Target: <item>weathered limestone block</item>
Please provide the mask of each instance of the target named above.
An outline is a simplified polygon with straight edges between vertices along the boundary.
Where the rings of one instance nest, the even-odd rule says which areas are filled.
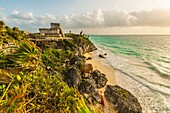
[[[73,67],[68,70],[68,75],[65,80],[69,86],[76,87],[77,87],[80,82],[81,82],[81,78],[80,73],[76,67]]]
[[[93,82],[95,81],[88,79],[86,79],[82,81],[81,82],[78,88],[81,93],[85,93],[89,94],[95,91],[95,87],[93,86]]]
[[[96,82],[96,87],[99,88],[103,88],[106,84],[108,80],[106,77],[106,75],[102,73],[100,73],[100,71],[96,69],[97,70],[94,70],[92,74],[93,78]]]
[[[142,113],[142,108],[138,101],[136,97],[135,97],[128,91],[124,89],[117,85],[113,86],[109,85],[107,85],[107,87],[104,93],[104,94],[106,98],[109,102],[118,112],[119,113]]]

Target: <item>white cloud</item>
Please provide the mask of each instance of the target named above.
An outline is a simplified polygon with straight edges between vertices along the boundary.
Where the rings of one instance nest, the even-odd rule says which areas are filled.
[[[69,28],[77,28],[96,27],[102,26],[104,19],[103,15],[103,11],[101,9],[97,9],[99,10],[96,10],[89,12],[78,15],[74,14],[70,15],[65,15],[58,18],[57,20],[62,23],[63,26]]]
[[[165,27],[169,27],[170,25],[170,8],[168,9],[160,8],[156,8],[158,9],[154,9],[150,11],[145,11],[133,12],[129,14],[135,18],[136,19],[133,19],[130,21],[132,26],[156,26]]]
[[[69,28],[78,28],[95,27],[104,27],[121,26],[127,26],[129,24],[128,17],[129,19],[129,15],[124,11],[117,8],[113,9],[115,10],[107,11],[100,9],[85,13],[78,15],[74,14],[70,15],[66,15],[61,17],[58,19],[62,24],[64,27]]]
[[[41,16],[34,16],[32,12],[27,13],[23,13],[16,10],[14,10],[9,16],[8,14],[8,18],[11,20],[8,22],[7,23],[11,26],[16,26],[22,29],[28,30],[32,32],[38,31],[38,28],[41,27],[45,27],[49,26],[50,22],[57,22],[56,19],[56,17],[54,15],[48,14]]]
[[[8,21],[8,19],[4,13],[4,8],[2,7],[0,7],[0,20],[7,21]]]
[[[50,22],[56,22],[56,17],[54,15],[50,14],[45,14],[47,15],[37,17],[33,17],[36,19],[34,19],[34,23],[35,25],[44,26],[49,25]]]
[[[115,10],[108,11],[104,11],[104,21],[103,26],[107,27],[120,26],[127,26],[129,24],[128,20],[128,16],[129,16],[126,12],[117,8],[113,9]]]
[[[63,15],[63,16],[56,17],[56,16],[51,14],[47,14],[40,16],[36,16],[31,12],[25,13],[15,10],[9,15],[3,15],[3,19],[8,23],[8,25],[21,27],[19,28],[24,29],[26,29],[32,31],[38,31],[39,26],[40,27],[49,27],[50,22],[60,22],[64,29],[72,29],[85,28],[89,29],[90,28],[102,28],[121,27],[125,27],[144,26],[151,26],[166,27],[170,27],[170,9],[157,8],[150,11],[139,11],[127,13],[127,12],[118,8],[114,8],[113,10],[108,11],[100,9],[80,14]]]
[[[150,11],[143,11],[127,13],[124,11],[118,8],[113,9],[115,10],[106,11],[101,9],[93,11],[79,15],[68,15],[64,16],[59,20],[64,23],[62,24],[66,27],[75,28],[98,27],[119,27],[139,26],[151,26],[166,27],[170,26],[170,9],[166,9],[160,8],[154,9]]]
[[[14,10],[12,14],[9,15],[10,18],[14,19],[27,20],[32,20],[33,18],[33,13],[32,12],[26,13],[25,14],[20,12],[16,10]]]

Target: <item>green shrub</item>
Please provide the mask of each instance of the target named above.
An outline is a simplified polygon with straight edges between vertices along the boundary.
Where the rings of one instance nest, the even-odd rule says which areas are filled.
[[[5,28],[2,22],[3,28],[7,31],[0,31],[1,45],[12,43],[16,45],[14,52],[8,53],[4,48],[0,53],[0,108],[0,112],[5,113],[20,113],[31,112],[35,113],[40,112],[47,112],[51,113],[55,112],[64,113],[89,113],[91,112],[87,106],[85,101],[76,89],[68,87],[68,85],[64,82],[62,80],[59,75],[50,73],[46,71],[45,67],[50,66],[60,72],[60,73],[66,69],[62,67],[64,63],[70,59],[74,54],[71,50],[77,49],[78,45],[73,43],[75,42],[70,40],[68,41],[63,41],[63,44],[70,49],[66,49],[66,52],[58,49],[50,48],[44,49],[42,54],[39,49],[34,43],[27,40],[23,40],[25,35],[19,29],[15,27],[12,29],[7,26]],[[94,109],[93,113],[97,113],[96,109]]]

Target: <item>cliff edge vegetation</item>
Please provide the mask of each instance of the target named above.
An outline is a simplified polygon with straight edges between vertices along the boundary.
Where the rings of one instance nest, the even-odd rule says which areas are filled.
[[[141,113],[142,109],[136,98],[129,92],[118,86],[111,86],[107,85],[108,80],[107,76],[98,70],[97,69],[93,70],[92,64],[85,63],[87,59],[93,59],[91,58],[87,58],[83,55],[86,53],[91,52],[97,49],[94,45],[88,38],[86,35],[69,33],[64,35],[69,38],[54,40],[34,40],[30,41],[26,36],[25,32],[16,27],[11,28],[5,25],[4,21],[0,21],[0,113],[37,113],[41,112],[46,113],[105,113],[105,107],[104,96],[111,106],[109,109],[115,108],[118,113]],[[104,95],[98,91],[103,88],[106,88]]]
[[[64,81],[64,79],[67,74],[67,69],[71,68],[70,61],[69,59],[73,58],[79,48],[81,45],[86,50],[85,44],[87,44],[88,40],[79,35],[67,34],[71,37],[76,37],[72,40],[66,40],[57,42],[41,43],[39,45],[26,39],[25,33],[17,28],[18,27],[11,28],[5,25],[4,21],[0,21],[0,112],[7,113],[15,112],[19,113],[28,112],[45,112],[52,113],[56,112],[63,113],[88,113],[92,112],[97,113],[98,111],[92,106],[90,110],[85,99],[84,101],[83,96],[78,92],[76,88],[68,86]]]

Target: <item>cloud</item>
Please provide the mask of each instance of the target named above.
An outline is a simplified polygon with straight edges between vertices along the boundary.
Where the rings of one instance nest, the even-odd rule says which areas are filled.
[[[170,27],[170,9],[157,8],[150,11],[136,11],[128,13],[127,12],[123,10],[118,8],[114,8],[114,9],[109,11],[105,10],[99,9],[84,13],[80,14],[73,14],[60,16],[56,16],[51,14],[46,14],[41,16],[37,16],[30,12],[25,13],[14,10],[11,14],[7,15],[3,15],[3,18],[7,21],[9,25],[13,26],[17,26],[21,28],[22,29],[26,29],[32,31],[38,31],[39,26],[40,27],[49,27],[50,22],[58,22],[66,29],[90,28],[102,28],[121,27],[131,27],[142,26],[146,26],[153,27],[151,26],[163,27]]]
[[[124,11],[119,9],[120,8],[115,8],[114,10],[108,11],[103,11],[104,15],[104,21],[103,26],[107,27],[120,26],[127,26],[129,24],[128,19],[129,15]]]
[[[158,9],[154,9],[150,11],[145,11],[133,12],[128,15],[130,15],[135,19],[130,20],[131,26],[154,26],[165,27],[169,27],[170,25],[170,8],[168,9],[160,8],[156,8]]]
[[[121,26],[126,26],[130,23],[128,23],[128,19],[129,15],[125,12],[117,8],[113,9],[115,10],[107,11],[100,9],[85,13],[78,15],[74,14],[70,15],[66,15],[62,17],[61,17],[57,20],[61,21],[62,25],[64,25],[64,27],[71,28],[81,28],[98,27],[104,27]]]
[[[2,7],[0,7],[0,20],[8,21],[8,19],[4,13],[4,8]]]
[[[46,14],[43,16],[33,17],[35,18],[33,24],[35,25],[42,26],[46,26],[53,22],[57,22],[57,20],[55,16],[51,14]]]
[[[12,14],[9,15],[9,17],[13,19],[26,20],[32,20],[33,18],[33,13],[32,12],[26,13],[25,14],[20,12],[16,10],[14,10]]]
[[[103,15],[103,13],[101,9],[97,9],[99,10],[96,10],[89,12],[78,15],[75,14],[69,15],[60,16],[57,20],[62,23],[63,26],[67,28],[82,28],[86,27],[84,28],[88,27],[86,28],[91,27],[98,27],[102,26],[104,20]]]
[[[66,15],[64,16],[59,20],[64,23],[62,24],[66,27],[72,28],[76,28],[97,27],[121,27],[146,26],[150,26],[165,27],[169,27],[170,25],[170,9],[166,9],[160,8],[154,9],[150,11],[140,11],[132,12],[128,13],[118,8],[116,8],[114,9],[109,11],[101,10],[101,9],[93,11],[79,15]]]
[[[8,25],[12,26],[16,26],[22,29],[31,31],[32,32],[37,32],[39,27],[45,27],[49,26],[50,22],[57,22],[56,17],[54,15],[50,14],[46,14],[42,16],[34,16],[32,12],[25,13],[17,11],[18,10],[14,10],[9,16],[8,14],[8,19],[11,21],[7,22],[8,24]]]

